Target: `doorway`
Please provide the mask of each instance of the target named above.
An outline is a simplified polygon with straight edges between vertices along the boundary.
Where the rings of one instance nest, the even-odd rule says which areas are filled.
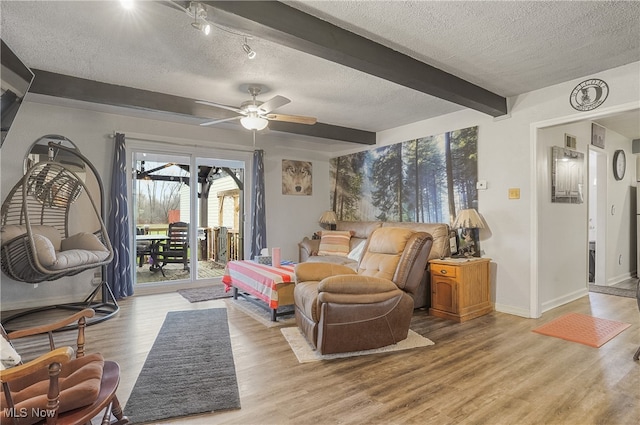
[[[132,233],[136,235],[134,284],[146,286],[170,282],[183,285],[221,278],[226,262],[243,257],[243,246],[244,182],[244,161],[209,158],[144,151],[133,151],[132,165],[134,169],[132,185]]]
[[[604,247],[606,247],[606,235],[607,219],[606,215],[607,201],[607,153],[589,146],[588,179],[588,255],[589,272],[588,284],[606,286],[606,255]]]

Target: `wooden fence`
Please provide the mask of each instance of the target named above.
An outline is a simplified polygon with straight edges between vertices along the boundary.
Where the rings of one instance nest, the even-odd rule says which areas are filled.
[[[199,229],[199,232],[203,230],[205,239],[203,240],[198,239],[198,257],[200,261],[214,261],[224,264],[229,261],[243,259],[243,252],[239,230],[229,229],[222,227],[215,228],[209,228]],[[139,225],[138,227],[144,230],[144,234],[167,234],[168,224],[152,224],[150,225]]]

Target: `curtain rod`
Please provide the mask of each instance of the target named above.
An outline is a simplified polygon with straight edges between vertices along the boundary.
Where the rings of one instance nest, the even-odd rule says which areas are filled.
[[[116,130],[107,136],[113,140],[118,132],[125,135],[125,139],[147,142],[159,143],[160,144],[175,146],[190,146],[196,148],[211,148],[225,151],[238,152],[253,152],[255,149],[248,147],[245,149],[232,148],[216,146],[215,147],[197,144],[194,140],[190,140],[192,144],[183,144],[174,142],[167,140],[162,140],[147,138],[148,136],[132,134],[133,135],[127,136],[127,132],[123,131]],[[181,139],[184,140],[189,140],[187,139]]]

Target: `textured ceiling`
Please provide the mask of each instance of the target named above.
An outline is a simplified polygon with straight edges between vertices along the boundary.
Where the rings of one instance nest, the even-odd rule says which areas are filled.
[[[103,82],[237,106],[250,97],[239,89],[245,83],[265,84],[270,90],[261,100],[277,94],[290,98],[293,102],[277,110],[281,113],[316,116],[320,122],[371,131],[379,131],[463,109],[457,105],[316,57],[256,37],[248,42],[259,55],[250,61],[241,50],[243,38],[224,29],[214,28],[208,37],[192,28],[190,19],[185,13],[160,2],[138,2],[133,12],[125,11],[118,2],[80,1],[4,1],[0,2],[1,37],[29,67]],[[640,2],[558,1],[545,2],[431,1],[337,1],[295,2],[287,4],[429,64],[506,97],[523,93],[640,60]]]

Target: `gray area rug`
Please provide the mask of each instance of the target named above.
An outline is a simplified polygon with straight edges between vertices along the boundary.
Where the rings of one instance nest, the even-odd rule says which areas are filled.
[[[124,409],[125,413],[135,424],[202,413],[241,408],[232,349],[229,333],[226,309],[212,309],[169,312],[149,353]]]
[[[225,293],[225,285],[221,284],[216,284],[218,285],[214,285],[201,288],[188,289],[178,290],[177,292],[190,302],[192,303],[205,301],[219,299],[228,298],[232,297],[231,291]]]
[[[632,289],[618,288],[609,286],[605,286],[595,285],[589,284],[589,291],[592,292],[607,294],[619,296],[632,298],[636,298],[636,291]]]

